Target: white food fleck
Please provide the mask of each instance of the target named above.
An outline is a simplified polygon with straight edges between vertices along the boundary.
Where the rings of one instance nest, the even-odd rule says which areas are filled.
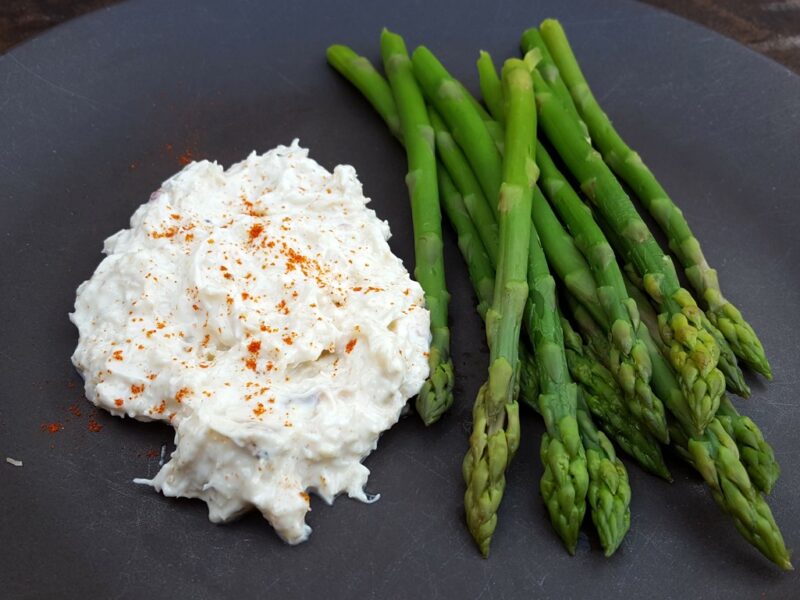
[[[131,218],[130,227],[105,240],[105,257],[91,278],[79,286],[72,319],[80,333],[72,361],[84,378],[87,398],[114,415],[169,422],[175,429],[176,450],[152,480],[141,480],[168,496],[199,498],[207,502],[210,520],[223,523],[254,507],[259,510],[286,542],[297,543],[307,539],[308,490],[330,503],[339,492],[367,502],[364,486],[370,471],[360,462],[376,447],[379,434],[396,423],[407,399],[417,393],[428,374],[429,320],[422,290],[388,248],[389,227],[369,209],[353,167],[337,166],[332,174],[312,160],[296,141],[261,155],[254,154],[227,170],[207,160],[190,164],[166,182]]]
[[[16,467],[22,467],[23,465],[23,461],[15,459],[11,457],[6,457],[5,459],[7,463]]]

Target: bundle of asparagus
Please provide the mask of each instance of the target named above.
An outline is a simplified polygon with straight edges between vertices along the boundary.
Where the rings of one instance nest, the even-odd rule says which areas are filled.
[[[765,499],[780,474],[774,453],[755,423],[739,413],[724,391],[749,396],[737,359],[770,379],[771,371],[759,339],[737,309],[723,297],[718,282],[685,218],[640,157],[626,145],[592,95],[559,22],[549,19],[522,35],[523,59],[509,58],[499,74],[489,54],[481,51],[476,65],[485,109],[425,46],[409,55],[402,37],[384,30],[380,45],[388,82],[366,59],[340,44],[328,48],[328,62],[362,92],[406,150],[416,255],[415,275],[423,287],[432,321],[431,377],[415,402],[425,424],[436,422],[452,402],[453,373],[450,358],[440,210],[444,212],[458,238],[486,330],[490,356],[487,380],[474,400],[472,431],[463,464],[466,522],[482,554],[488,555],[505,486],[505,472],[521,440],[518,399],[537,412],[546,424],[540,447],[543,473],[539,488],[554,528],[572,554],[587,505],[606,556],[615,553],[630,526],[630,489],[627,473],[614,448],[614,443],[645,470],[671,482],[661,444],[671,447],[701,474],[717,504],[730,515],[741,535],[781,568],[792,569],[788,552]],[[663,230],[701,304],[681,285],[671,258],[659,247],[618,178],[631,190]]]

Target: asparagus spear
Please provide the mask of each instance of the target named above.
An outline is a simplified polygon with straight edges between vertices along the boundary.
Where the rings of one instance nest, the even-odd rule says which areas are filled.
[[[505,471],[519,444],[519,427],[517,398],[519,333],[528,289],[526,276],[527,264],[527,248],[530,241],[530,220],[531,190],[536,174],[532,151],[535,137],[535,112],[530,75],[522,61],[511,59],[504,64],[502,77],[506,107],[507,128],[499,200],[500,251],[492,305],[486,313],[486,326],[490,357],[488,380],[480,389],[473,410],[473,429],[463,467],[467,486],[465,505],[469,529],[484,556],[488,555],[492,535],[496,526],[497,512],[505,486]],[[460,111],[447,102],[442,102],[443,107],[451,113]],[[418,49],[413,56],[426,56]],[[468,157],[471,152],[465,148]]]
[[[530,28],[523,33],[520,42],[522,53],[537,52],[539,59],[536,66],[545,81],[550,85],[552,90],[562,103],[563,107],[567,110],[579,125],[584,137],[589,140],[589,133],[586,125],[582,120],[572,100],[570,93],[565,84],[538,29]]]
[[[711,489],[713,498],[722,509],[731,516],[738,531],[766,557],[784,570],[792,570],[789,554],[779,529],[765,500],[753,485],[741,461],[736,444],[716,417],[711,421],[702,436],[688,437],[679,425],[671,429],[672,440],[679,452],[702,476]]]
[[[577,418],[577,386],[570,380],[564,348],[562,331],[556,304],[555,282],[549,271],[535,226],[531,231],[528,275],[533,301],[531,310],[526,310],[526,327],[532,332],[540,392],[538,399],[538,410],[544,419],[547,429],[541,443],[541,456],[544,469],[540,489],[554,526],[571,554],[574,554],[579,528],[585,512],[585,499],[589,479],[584,448],[581,442]]]
[[[491,115],[498,123],[502,124],[504,120],[503,109],[502,85],[496,70],[490,54],[485,51],[481,51],[477,63],[481,93]]]
[[[658,303],[661,311],[659,318],[661,336],[670,348],[669,360],[678,373],[684,393],[693,400],[691,404],[698,427],[702,429],[715,414],[725,384],[723,375],[717,367],[719,348],[709,332],[702,327],[702,313],[689,292],[680,287],[674,267],[669,257],[665,256],[636,211],[624,190],[598,154],[583,137],[577,124],[553,94],[538,72],[534,70],[533,74],[537,102],[544,131],[566,164],[581,183],[581,188],[604,216],[610,226],[620,233],[619,238],[625,246],[623,250],[628,251],[649,295]]]
[[[739,310],[722,295],[716,270],[709,266],[697,240],[682,213],[637,153],[627,146],[597,102],[580,68],[560,23],[549,18],[541,24],[541,33],[564,81],[584,122],[604,159],[611,167],[633,190],[668,237],[670,247],[682,264],[693,287],[705,304],[706,313],[712,322],[722,333],[730,344],[735,354],[755,370],[771,379],[771,370],[761,343],[752,328],[744,319]]]
[[[330,46],[326,52],[327,59],[330,65],[342,75],[362,93],[386,123],[392,133],[397,139],[402,140],[402,132],[400,119],[391,89],[382,75],[378,72],[367,58],[360,56],[347,46],[336,44]]]
[[[780,470],[772,448],[765,440],[758,426],[748,417],[740,415],[728,397],[723,394],[718,411],[718,418],[730,436],[734,439],[739,450],[740,458],[756,488],[766,493],[770,493],[779,476]],[[628,280],[626,283],[631,291],[631,295],[639,305],[643,323],[652,329],[657,328],[655,312],[642,293]]]
[[[624,450],[626,445],[634,452],[632,456],[646,468],[663,477],[671,479],[662,457],[658,443],[631,424],[630,417],[617,396],[612,400],[610,405],[587,393],[586,387],[579,386],[577,396],[577,409],[576,416],[580,435],[585,451],[589,481],[587,495],[592,511],[592,517],[599,534],[606,556],[613,554],[630,526],[630,499],[631,493],[626,469],[615,453],[612,444],[595,426],[591,415],[610,416],[621,428],[616,430],[618,442]],[[535,369],[536,362],[526,363],[521,352],[520,398],[538,412],[539,408],[536,398],[538,391],[538,375]],[[611,374],[603,369],[609,380],[598,382],[601,388],[609,382],[617,391],[608,386],[602,390],[613,394],[620,393]],[[566,347],[566,359],[572,374],[574,362],[570,358],[570,348]],[[588,362],[599,367],[596,362],[587,359],[580,369],[588,368]],[[643,453],[636,444],[643,442],[645,449]],[[633,438],[626,436],[629,431],[633,431]],[[565,342],[568,331],[564,328]],[[613,414],[619,408],[622,412]]]
[[[549,459],[551,465],[556,466],[555,457],[567,456],[572,464],[572,475],[550,469],[546,469],[542,484],[542,492],[551,515],[551,520],[570,551],[573,552],[577,537],[577,533],[585,508],[583,504],[586,489],[580,477],[586,477],[585,464],[576,425],[575,430],[577,447],[562,442],[562,433],[558,428],[558,420],[553,420],[546,411],[542,411],[552,437],[547,437],[543,442],[542,454],[545,464]],[[530,325],[535,321],[533,308],[529,302],[526,308],[526,322]],[[572,494],[577,490],[580,496],[567,503],[564,498],[565,490]],[[480,179],[482,164],[473,162],[473,167]],[[509,124],[506,133],[505,149],[509,153]],[[468,101],[474,107],[474,114],[481,118],[481,111]],[[550,396],[546,395],[545,399],[547,403],[551,402]],[[541,352],[537,351],[535,355],[538,361]],[[558,398],[562,394],[555,394],[552,398]],[[464,148],[469,158],[469,148]],[[541,365],[538,371],[541,377],[542,371]],[[572,398],[573,407],[575,402],[573,391]],[[567,425],[568,420],[560,419]],[[574,411],[571,417],[574,423]],[[514,62],[524,64],[519,61]]]
[[[584,400],[603,430],[629,455],[644,469],[669,481],[673,480],[663,460],[660,446],[657,440],[640,428],[622,401],[622,393],[611,373],[585,348],[579,334],[574,330],[568,319],[562,317],[561,321],[564,338],[566,358],[572,378],[580,385]]]
[[[752,482],[757,489],[767,494],[771,492],[780,474],[780,469],[771,446],[767,443],[757,425],[749,418],[738,413],[731,401],[724,395],[720,404],[717,418],[735,442],[739,452],[741,462],[745,467]]]
[[[503,166],[500,155],[476,107],[477,102],[466,91],[461,84],[450,75],[434,55],[422,45],[413,52],[412,59],[414,73],[426,97],[442,117],[454,138],[467,157],[488,201],[496,205],[503,176]]]
[[[592,271],[571,235],[566,231],[550,207],[545,197],[538,186],[534,190],[532,209],[533,220],[549,263],[570,294],[590,309],[601,322],[605,322],[605,316],[598,299],[598,290]],[[543,149],[539,146],[537,150],[537,165],[540,159],[538,152]]]
[[[492,262],[493,267],[497,265],[499,242],[499,235],[495,216],[466,157],[458,146],[441,118],[435,109],[429,107],[430,120],[435,132],[437,152],[443,165],[451,175],[456,186],[460,193],[469,215],[480,237],[482,243]]]
[[[722,410],[709,424],[704,432],[694,431],[688,404],[672,371],[663,359],[655,342],[646,333],[645,337],[654,366],[652,382],[655,390],[665,401],[675,420],[670,425],[671,441],[685,459],[697,469],[711,489],[714,499],[723,510],[732,516],[740,534],[772,561],[785,569],[792,569],[781,534],[768,506],[757,490],[771,489],[770,477],[777,478],[777,465],[770,461],[771,448],[760,445],[754,433],[746,429],[744,423],[740,421],[742,441],[738,442],[725,428],[726,415],[730,416],[728,400],[723,396],[720,406]],[[654,311],[642,294],[633,292],[633,296],[638,301],[643,325],[654,326]],[[751,472],[764,478],[759,484],[752,480]],[[747,457],[738,448],[739,443],[748,448]],[[733,429],[732,418],[727,425]]]
[[[597,429],[593,422],[582,392],[578,389],[578,405],[577,414],[581,439],[584,445],[589,475],[588,497],[591,508],[592,519],[598,532],[606,557],[610,557],[616,550],[630,527],[630,510],[631,490],[626,469],[615,453],[613,445],[603,433]]]
[[[384,65],[398,112],[408,161],[408,174],[406,178],[411,205],[414,230],[416,263],[414,271],[415,277],[425,292],[426,304],[430,314],[432,340],[428,358],[430,374],[416,399],[416,409],[425,424],[432,425],[453,403],[454,372],[449,347],[448,307],[449,299],[445,281],[441,221],[436,174],[436,160],[433,135],[423,97],[415,81],[403,38],[384,29],[381,35],[381,48]]]
[[[717,328],[713,326],[705,315],[701,315],[703,326],[712,336],[720,348],[720,354],[718,367],[725,377],[726,385],[729,390],[745,398],[750,397],[750,389],[745,382],[744,375],[738,365],[735,355],[725,339]],[[631,284],[636,278],[631,275],[633,268],[627,265],[625,270],[628,275],[625,286],[629,289],[629,296],[637,297],[637,304],[649,306],[655,330],[651,326],[651,332],[658,338],[658,320],[650,304],[641,291],[639,285]],[[610,238],[615,234],[611,233]]]
[[[467,265],[470,279],[478,301],[477,310],[481,317],[485,318],[486,312],[493,301],[495,270],[489,255],[481,241],[478,231],[470,216],[462,196],[446,170],[440,169],[438,173],[441,204],[458,238],[458,246]],[[519,366],[520,370],[519,395],[527,404],[538,410],[537,402],[539,391],[537,368],[535,360],[525,341],[519,344]]]
[[[628,297],[623,277],[610,246],[588,210],[555,165],[544,147],[540,145],[537,149],[537,159],[542,171],[542,184],[548,196],[571,232],[577,246],[590,266],[597,285],[597,301],[602,308],[612,344],[609,363],[634,413],[658,439],[666,443],[668,439],[666,420],[662,403],[652,392],[649,384],[652,366],[647,350],[636,334],[639,318],[635,302]],[[553,213],[545,201],[541,211]],[[557,217],[552,215],[553,228],[558,227]],[[541,208],[535,203],[535,209]]]
[[[469,215],[466,204],[447,171],[443,168],[437,171],[440,193],[440,200],[446,215],[457,235],[458,246],[467,265],[470,279],[478,301],[477,310],[483,319],[493,299],[494,289],[495,271],[490,258]]]

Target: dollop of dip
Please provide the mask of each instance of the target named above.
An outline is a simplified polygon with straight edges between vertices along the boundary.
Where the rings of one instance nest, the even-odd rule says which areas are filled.
[[[164,421],[174,426],[176,450],[152,480],[141,480],[168,496],[200,498],[208,504],[210,521],[225,522],[252,508],[258,509],[285,541],[295,544],[307,539],[311,529],[305,522],[311,491],[330,503],[339,492],[364,501],[372,499],[363,491],[370,471],[360,462],[376,447],[379,435],[397,422],[407,399],[418,392],[428,374],[429,318],[421,289],[388,246],[389,226],[369,209],[353,167],[337,165],[332,174],[311,159],[296,141],[261,155],[254,154],[227,170],[209,161],[193,162],[163,184],[132,216],[129,227],[105,240],[105,257],[89,280],[80,285],[71,319],[79,331],[79,343],[71,359],[84,378],[87,398],[113,415]]]

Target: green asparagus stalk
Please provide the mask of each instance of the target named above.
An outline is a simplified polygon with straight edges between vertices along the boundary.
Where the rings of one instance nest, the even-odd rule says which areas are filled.
[[[653,387],[666,402],[669,411],[677,418],[670,425],[671,441],[685,459],[697,469],[711,488],[714,499],[723,510],[731,515],[739,533],[771,560],[785,569],[790,569],[789,556],[777,525],[768,506],[757,490],[771,489],[770,476],[777,477],[777,465],[769,459],[770,450],[759,444],[755,435],[742,421],[738,423],[743,440],[739,443],[726,428],[735,429],[729,401],[723,396],[718,413],[703,433],[694,430],[688,403],[680,390],[674,374],[664,360],[659,360],[661,353],[648,335],[649,347],[653,361]],[[642,294],[636,294],[643,324],[653,324],[653,311]],[[751,479],[750,471],[765,479],[758,484]],[[740,451],[739,444],[749,449],[747,459]],[[760,464],[766,465],[764,469],[758,468]]]
[[[626,469],[614,452],[613,446],[603,433],[599,432],[592,419],[598,404],[602,406],[601,414],[610,408],[585,392],[585,388],[578,388],[576,416],[580,435],[585,451],[589,481],[587,494],[592,512],[592,517],[599,534],[606,556],[613,554],[627,531],[630,523],[630,499],[631,493]],[[538,377],[535,360],[529,363],[523,355],[521,346],[521,371],[520,398],[539,413],[539,407],[536,397],[538,393]],[[645,468],[654,468],[659,475],[669,479],[669,473],[665,467],[657,441],[633,427],[635,437],[650,443],[656,454],[651,457],[641,453],[633,446],[638,456],[644,460]],[[629,429],[628,414],[622,418],[612,414],[624,429]],[[615,408],[620,408],[627,413],[617,397]],[[617,386],[610,373],[605,371],[612,385]],[[568,348],[566,359],[570,364]],[[630,439],[623,436],[624,443]],[[595,402],[595,409],[590,403]]]
[[[430,121],[434,129],[436,140],[436,148],[441,162],[450,174],[457,188],[460,193],[469,215],[480,237],[482,243],[492,262],[493,267],[497,265],[499,244],[499,234],[494,212],[489,204],[467,159],[456,143],[443,121],[434,108],[429,108]]]
[[[593,306],[597,305],[596,287],[590,269],[572,240],[546,205],[546,201],[537,185],[533,192],[533,203],[532,216],[548,260],[572,294],[586,303]],[[481,79],[491,80],[497,77],[491,58],[488,53],[482,52],[479,64]],[[473,220],[479,228],[483,222],[489,222],[489,216],[485,210],[480,213],[470,210]],[[452,144],[452,137],[445,136],[439,150],[442,155]],[[502,91],[495,91],[490,84],[482,85],[482,89],[486,87],[491,89],[490,93],[500,97],[493,102],[502,101]],[[470,169],[462,160],[460,165],[453,165],[456,170]],[[480,113],[485,122],[490,122],[491,116],[484,112]],[[483,244],[491,248],[492,241],[485,235]],[[475,187],[468,182],[469,188],[461,188],[471,190]],[[470,190],[470,196],[480,197]],[[443,161],[451,168],[448,162],[443,156]]]
[[[531,237],[528,275],[533,301],[531,309],[526,311],[526,327],[532,334],[540,389],[538,409],[545,422],[547,430],[542,439],[541,456],[544,469],[540,489],[554,526],[570,553],[574,554],[579,528],[585,512],[585,500],[589,478],[584,448],[581,441],[577,419],[577,386],[570,379],[564,348],[562,331],[556,303],[555,282],[549,271],[544,253],[539,242],[536,228],[531,228]]]
[[[505,486],[505,471],[519,444],[518,393],[518,359],[519,337],[524,307],[528,295],[526,250],[530,241],[530,219],[531,189],[537,173],[533,161],[533,142],[535,138],[535,112],[530,75],[522,61],[511,59],[504,65],[502,78],[505,98],[507,127],[499,199],[500,252],[492,305],[486,313],[486,326],[490,357],[488,381],[480,388],[473,410],[473,429],[463,467],[466,481],[465,506],[469,529],[484,556],[488,556],[491,538],[497,523],[497,512]],[[460,118],[453,118],[452,113],[468,112],[448,102],[441,102],[443,109],[450,112],[452,121],[458,122]],[[438,98],[442,98],[441,85],[434,84]],[[461,143],[468,157],[472,152]],[[413,55],[426,57],[419,49]]]
[[[766,442],[758,426],[748,417],[740,415],[728,397],[723,395],[718,409],[717,418],[735,442],[739,451],[741,461],[745,467],[752,482],[757,489],[766,493],[770,493],[779,476],[780,469],[771,446]],[[639,305],[643,323],[653,330],[657,327],[655,311],[638,288],[628,281],[626,283],[631,291],[631,295]],[[686,429],[685,418],[683,427]]]
[[[577,532],[585,510],[585,461],[578,434],[574,439],[578,446],[571,445],[569,436],[564,441],[564,435],[572,431],[565,429],[571,421],[576,424],[574,413],[562,416],[559,412],[556,418],[550,416],[548,412],[541,410],[549,433],[543,441],[542,452],[543,461],[546,466],[541,487],[553,524],[570,552],[574,552],[574,547],[577,540]],[[559,398],[572,398],[571,405],[575,405],[575,385],[569,383],[565,393],[558,388],[554,394],[540,394],[540,405],[542,397],[548,406]],[[529,331],[535,331],[539,324],[538,310],[528,301],[525,312]],[[557,456],[562,462],[566,457],[571,465],[571,474],[555,469]],[[534,340],[535,356],[538,364],[542,360],[539,346]],[[539,369],[541,390],[545,390],[549,384],[541,383],[542,365]],[[532,264],[529,258],[529,279],[533,285]],[[505,143],[506,153],[509,152],[508,136]],[[472,165],[480,177],[479,167]],[[563,370],[568,382],[566,366]],[[476,109],[475,113],[481,116],[481,111]],[[546,267],[547,262],[538,261]],[[580,496],[574,496],[576,489]],[[489,119],[483,114],[484,121]],[[536,341],[536,332],[532,336]],[[532,230],[531,237],[536,233]],[[577,435],[577,424],[575,430]]]
[[[719,348],[713,338],[702,326],[702,313],[689,292],[680,287],[672,262],[662,251],[614,175],[582,135],[578,126],[551,91],[538,72],[534,70],[533,75],[537,102],[543,129],[563,160],[581,183],[582,190],[597,207],[622,241],[643,281],[648,294],[658,303],[661,312],[659,316],[661,336],[670,348],[669,360],[677,371],[684,393],[691,398],[698,428],[703,429],[715,413],[725,385],[724,377],[717,367]]]
[[[699,435],[703,432],[697,427],[690,400],[685,396],[675,375],[673,370],[665,358],[669,354],[669,349],[659,337],[659,329],[658,318],[652,306],[648,301],[647,297],[626,278],[626,286],[630,295],[636,302],[639,310],[641,327],[640,334],[648,349],[654,369],[652,382],[654,390],[664,401],[669,411],[688,435]]]
[[[360,56],[347,46],[336,44],[330,46],[326,52],[328,63],[343,76],[363,94],[389,127],[390,133],[402,141],[402,133],[400,119],[391,89],[388,83],[367,58]]]
[[[711,421],[702,436],[688,437],[679,425],[674,426],[671,431],[672,440],[679,452],[702,476],[710,488],[714,499],[723,511],[731,516],[739,533],[761,552],[766,557],[784,570],[793,570],[789,554],[780,531],[766,501],[753,485],[740,458],[736,444],[717,417]]]
[[[612,374],[585,349],[580,336],[567,319],[562,317],[561,321],[567,362],[573,379],[580,385],[584,400],[603,431],[644,469],[669,481],[673,480],[664,461],[658,441],[640,427],[622,400],[622,393]]]
[[[545,197],[538,186],[534,189],[532,209],[532,217],[547,258],[548,262],[571,295],[593,311],[596,318],[605,323],[605,315],[598,299],[598,290],[592,271],[571,235],[566,231],[550,207]],[[537,146],[537,165],[540,159],[538,153],[542,148]]]
[[[589,134],[588,129],[579,114],[573,102],[569,91],[560,74],[559,70],[554,62],[546,45],[538,29],[530,28],[523,33],[520,42],[522,53],[537,52],[539,58],[536,67],[544,79],[550,86],[553,92],[559,99],[564,107],[579,125],[584,137],[589,140]]]
[[[600,362],[608,369],[610,368],[609,357],[611,353],[610,341],[604,331],[598,323],[597,313],[602,319],[602,311],[594,311],[590,312],[586,305],[582,304],[571,294],[565,294],[566,305],[569,307],[572,321],[577,325],[584,339],[587,350],[593,355],[599,358]]]
[[[481,93],[490,113],[494,120],[501,124],[504,122],[502,88],[501,82],[496,70],[490,54],[485,51],[481,51],[477,63]]]
[[[416,399],[416,409],[425,424],[432,425],[453,403],[454,372],[449,347],[448,307],[449,299],[445,280],[441,221],[436,174],[436,160],[433,131],[430,125],[424,99],[416,83],[403,38],[384,29],[381,35],[381,49],[384,65],[400,119],[408,162],[408,174],[406,178],[411,205],[414,230],[416,263],[414,271],[415,277],[425,292],[426,304],[430,314],[432,340],[428,358],[430,374]]]
[[[427,99],[442,117],[452,135],[467,157],[488,201],[496,205],[503,176],[503,164],[499,153],[476,107],[477,102],[466,91],[461,84],[450,75],[434,55],[422,45],[413,52],[412,59],[414,73]]]
[[[550,200],[558,211],[574,238],[575,244],[585,258],[597,283],[596,297],[603,311],[612,343],[609,364],[629,402],[632,411],[658,439],[665,443],[669,440],[663,404],[650,389],[651,362],[646,349],[636,334],[639,318],[635,302],[628,297],[623,277],[611,248],[602,232],[589,211],[557,168],[544,147],[540,145],[537,149],[537,160],[542,171],[542,185]],[[553,214],[549,205],[545,202],[541,210]],[[553,228],[559,227],[557,218],[552,214]],[[534,202],[534,217],[539,205]],[[582,300],[585,306],[591,305]]]
[[[710,322],[704,314],[702,320],[704,328],[710,333],[720,348],[720,355],[718,367],[725,377],[726,385],[729,390],[736,394],[746,398],[750,396],[750,390],[745,381],[744,376],[730,347],[720,332]],[[648,325],[653,335],[658,337],[658,319],[648,299],[644,297],[639,285],[634,285],[633,281],[637,279],[630,273],[634,270],[628,264],[624,270],[627,276],[626,283],[630,297],[636,297],[637,304],[648,307],[649,318],[651,321]],[[644,318],[641,314],[642,309],[640,307],[640,316]]]
[[[440,169],[438,173],[441,201],[444,211],[457,235],[459,249],[467,265],[469,276],[478,302],[477,310],[481,317],[485,318],[486,312],[492,303],[494,286],[495,270],[488,253],[481,242],[477,228],[471,219],[465,202],[446,170]],[[519,396],[528,404],[538,410],[538,403],[539,388],[536,362],[526,343],[520,342],[519,350],[520,386]]]
[[[689,281],[705,304],[706,313],[712,322],[722,333],[737,356],[755,370],[770,378],[772,374],[761,343],[752,328],[744,319],[739,310],[722,295],[716,270],[709,266],[698,242],[682,213],[637,153],[624,142],[596,100],[579,66],[562,27],[558,21],[549,19],[541,24],[541,34],[564,81],[584,122],[604,159],[611,167],[633,190],[668,237],[670,247],[684,267]]]
[[[493,299],[494,289],[495,271],[490,258],[470,217],[464,201],[449,174],[444,168],[437,171],[440,193],[440,200],[445,213],[457,235],[458,246],[467,265],[469,276],[478,301],[477,310],[483,319]]]
[[[771,492],[780,474],[780,469],[771,446],[767,443],[757,425],[749,418],[740,414],[729,399],[723,395],[717,417],[728,433],[734,440],[739,451],[740,459],[745,468],[752,482],[757,489],[767,494]]]
[[[585,451],[589,475],[588,500],[591,507],[592,519],[598,532],[605,556],[609,557],[616,551],[630,526],[630,512],[631,490],[626,469],[623,464],[616,455],[613,445],[603,433],[597,429],[592,420],[589,409],[581,391],[579,389],[577,416],[580,434]]]

